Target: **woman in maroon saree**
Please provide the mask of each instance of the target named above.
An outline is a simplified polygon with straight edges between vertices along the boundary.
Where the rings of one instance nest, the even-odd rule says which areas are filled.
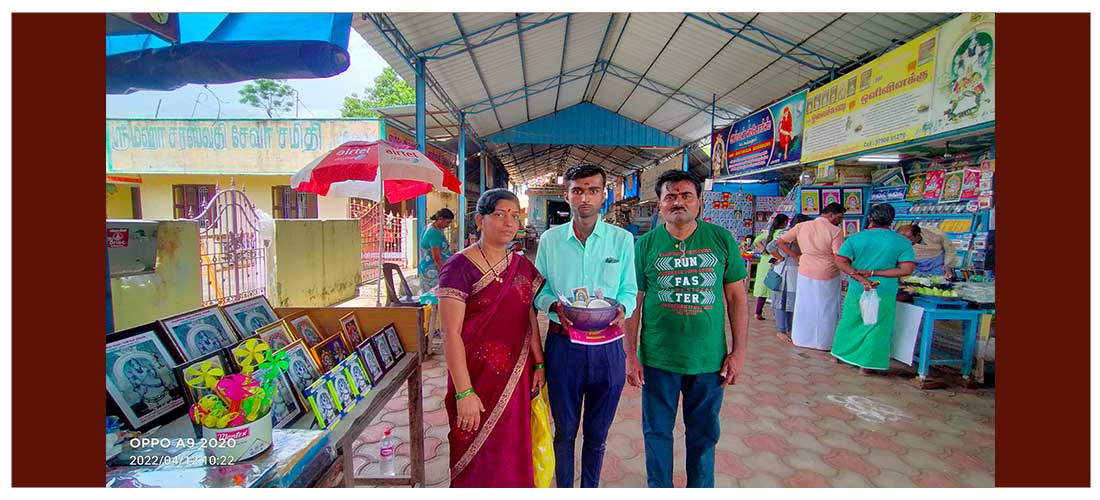
[[[484,193],[478,201],[476,220],[483,235],[479,242],[448,259],[440,273],[438,293],[449,377],[445,403],[450,422],[450,442],[451,487],[534,487],[534,476],[530,427],[531,398],[544,384],[542,343],[531,302],[544,280],[528,258],[508,252],[507,247],[518,230],[520,210],[517,197],[507,190],[495,189]]]

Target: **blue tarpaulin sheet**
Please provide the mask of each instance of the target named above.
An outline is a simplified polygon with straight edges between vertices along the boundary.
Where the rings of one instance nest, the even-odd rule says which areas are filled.
[[[274,79],[325,78],[345,71],[351,61],[347,51],[352,14],[243,13],[237,14],[196,14],[180,13],[179,18],[180,42],[171,44],[153,35],[125,35],[107,36],[106,47],[106,89],[108,94],[127,94],[141,90],[172,90],[188,84],[219,84],[264,78]]]

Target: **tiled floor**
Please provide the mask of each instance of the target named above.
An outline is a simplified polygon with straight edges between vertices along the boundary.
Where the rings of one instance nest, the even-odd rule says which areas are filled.
[[[716,485],[720,487],[991,487],[994,483],[994,401],[992,389],[968,390],[956,387],[923,391],[911,385],[912,369],[897,364],[889,376],[861,376],[856,369],[836,364],[827,353],[798,349],[777,339],[769,309],[766,322],[751,319],[748,361],[737,385],[727,389],[721,414],[722,434],[716,453]],[[640,390],[626,386],[608,441],[601,486],[610,487],[646,487],[641,422]],[[446,487],[448,483],[447,417],[441,401],[446,389],[446,373],[441,354],[424,362],[424,385],[427,486]],[[395,397],[361,437],[355,460],[360,475],[376,475],[378,444],[384,429],[392,427],[399,440],[407,444],[409,433],[404,393]],[[684,484],[683,423],[677,425],[674,484]],[[397,448],[399,473],[408,468],[408,444]]]

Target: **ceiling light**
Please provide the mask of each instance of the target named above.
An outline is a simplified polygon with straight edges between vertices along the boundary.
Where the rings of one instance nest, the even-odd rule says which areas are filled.
[[[882,163],[896,163],[900,161],[900,155],[896,154],[885,154],[881,155],[870,155],[859,157],[858,160],[859,162]]]

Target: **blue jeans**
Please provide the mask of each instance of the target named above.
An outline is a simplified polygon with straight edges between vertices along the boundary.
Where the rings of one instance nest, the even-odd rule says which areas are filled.
[[[790,334],[793,321],[793,311],[783,311],[776,308],[774,310],[777,332],[782,333]]]
[[[724,378],[716,372],[696,375],[683,375],[643,365],[644,384],[642,390],[643,428],[645,444],[647,478],[649,487],[673,487],[673,432],[679,398],[683,394],[684,422],[685,426],[687,487],[714,487],[715,448],[720,436],[719,414],[724,392]]]
[[[572,343],[568,337],[557,333],[547,333],[545,359],[548,396],[555,427],[554,445],[556,485],[560,488],[573,487],[575,446],[578,429],[581,425],[582,403],[583,407],[583,434],[581,487],[598,487],[607,438],[625,382],[625,355],[622,339],[603,345],[590,346]]]

